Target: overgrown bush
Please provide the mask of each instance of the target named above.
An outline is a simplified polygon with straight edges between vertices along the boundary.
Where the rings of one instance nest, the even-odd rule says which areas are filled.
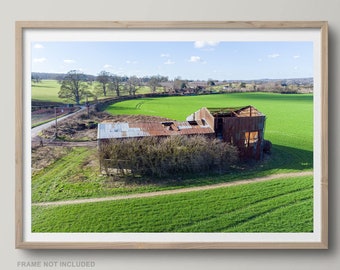
[[[99,151],[100,161],[104,170],[109,174],[113,172],[123,174],[127,171],[133,175],[157,177],[157,178],[170,177],[175,177],[184,174],[191,174],[213,172],[223,172],[228,170],[238,159],[238,152],[237,148],[229,144],[220,141],[216,139],[212,139],[202,136],[195,136],[191,137],[181,136],[171,136],[166,138],[148,137],[136,139],[111,140],[101,144]]]

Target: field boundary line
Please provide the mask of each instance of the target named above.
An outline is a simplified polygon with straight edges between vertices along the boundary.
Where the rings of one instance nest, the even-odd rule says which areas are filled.
[[[268,181],[282,178],[293,177],[312,176],[314,171],[306,171],[304,172],[295,172],[278,174],[242,180],[239,180],[231,182],[215,184],[196,187],[191,187],[172,190],[168,190],[142,193],[123,195],[105,197],[80,199],[61,201],[48,202],[32,203],[31,206],[57,206],[79,204],[92,203],[101,202],[122,200],[140,198],[154,197],[158,196],[179,194],[198,191],[202,191],[215,189],[233,186],[243,185],[253,183],[265,182]]]

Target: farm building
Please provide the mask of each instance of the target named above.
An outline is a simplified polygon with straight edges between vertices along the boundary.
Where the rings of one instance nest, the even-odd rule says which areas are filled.
[[[222,140],[238,147],[240,154],[242,158],[254,158],[258,160],[262,159],[263,155],[265,116],[252,106],[237,108],[202,108],[187,117],[186,121],[182,122],[173,121],[163,122],[131,123],[122,122],[118,123],[102,123],[98,124],[98,146],[103,141],[113,139],[138,138],[151,136],[162,137],[177,135],[201,135],[218,138]]]
[[[258,160],[262,159],[263,155],[264,139],[265,116],[255,108],[249,105],[249,106],[237,108],[202,108],[186,118],[190,121],[197,119],[205,119],[213,127],[216,137],[222,140],[238,147],[241,157],[246,158],[254,158]]]

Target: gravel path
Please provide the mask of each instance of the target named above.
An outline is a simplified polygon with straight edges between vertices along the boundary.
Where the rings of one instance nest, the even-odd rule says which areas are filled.
[[[192,187],[173,190],[158,191],[154,192],[142,193],[126,195],[117,196],[100,198],[96,198],[80,199],[64,201],[34,203],[32,203],[32,206],[56,206],[77,204],[90,203],[120,200],[138,198],[143,198],[167,195],[177,194],[190,192],[197,191],[209,190],[214,189],[225,187],[241,185],[258,182],[263,182],[272,180],[277,179],[290,177],[309,176],[313,175],[313,171],[307,171],[305,172],[298,172],[279,174],[272,175],[264,177],[255,178],[244,180],[235,181],[233,182],[216,184],[197,187]]]

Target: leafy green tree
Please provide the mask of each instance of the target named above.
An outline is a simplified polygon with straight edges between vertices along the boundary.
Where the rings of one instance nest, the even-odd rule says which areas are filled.
[[[83,73],[76,70],[70,70],[63,79],[61,83],[60,91],[58,93],[59,98],[62,98],[67,99],[73,101],[77,104],[79,105],[80,104],[80,100],[87,95],[91,95],[91,92],[88,91],[88,84],[86,80],[86,76]]]

